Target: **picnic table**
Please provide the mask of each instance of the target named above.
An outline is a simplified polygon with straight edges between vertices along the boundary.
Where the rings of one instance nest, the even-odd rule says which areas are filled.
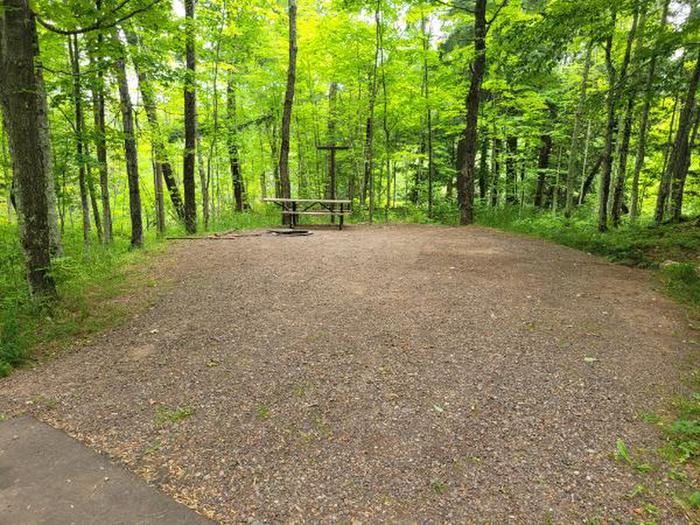
[[[316,216],[329,215],[333,224],[337,215],[338,219],[338,226],[342,231],[344,217],[350,213],[349,206],[352,201],[341,199],[311,199],[289,198],[263,198],[262,201],[276,204],[282,208],[282,223],[288,225],[291,229],[298,225],[298,217],[304,215],[312,215]]]

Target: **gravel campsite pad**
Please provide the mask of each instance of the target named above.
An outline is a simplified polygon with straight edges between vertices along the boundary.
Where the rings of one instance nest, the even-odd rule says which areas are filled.
[[[163,281],[171,281],[152,308],[83,346],[35,368],[22,370],[0,382],[0,414],[29,413],[113,457],[162,490],[205,515],[227,523],[307,521],[505,523],[574,523],[599,518],[601,523],[639,519],[640,500],[629,496],[642,475],[613,456],[618,438],[640,449],[660,446],[660,432],[639,418],[645,411],[665,409],[685,378],[691,348],[680,311],[659,292],[649,272],[612,265],[601,259],[557,245],[485,229],[426,226],[350,227],[343,231],[319,230],[302,237],[263,235],[217,240],[175,241],[161,268]]]

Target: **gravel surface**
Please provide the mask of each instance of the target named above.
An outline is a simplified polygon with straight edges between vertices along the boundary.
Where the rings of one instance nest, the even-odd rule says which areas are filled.
[[[636,447],[658,447],[661,435],[638,416],[645,411],[666,407],[686,375],[691,348],[680,311],[656,290],[650,273],[618,266],[566,247],[486,229],[427,226],[352,227],[341,231],[321,230],[308,237],[245,237],[216,241],[176,241],[162,265],[162,279],[178,283],[165,288],[155,307],[76,350],[32,370],[22,370],[0,382],[0,412],[11,415],[28,411],[100,451],[122,460],[131,470],[201,513],[224,522],[330,522],[583,523],[598,516],[604,523],[639,518],[640,500],[626,496],[640,480],[637,471],[613,459],[617,437]]]

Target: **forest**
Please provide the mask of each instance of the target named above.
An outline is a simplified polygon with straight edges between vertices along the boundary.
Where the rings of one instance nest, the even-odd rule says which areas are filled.
[[[700,208],[700,166],[694,154],[700,119],[696,95],[700,78],[699,5],[693,0],[498,0],[411,1],[311,0],[279,2],[220,0],[3,0],[0,45],[2,120],[0,208],[6,287],[40,297],[56,296],[56,277],[68,261],[127,240],[132,249],[172,231],[203,232],[270,215],[261,198],[334,196],[351,200],[354,221],[380,222],[410,218],[432,222],[470,224],[501,213],[516,218],[536,214],[580,222],[591,232],[696,221]],[[349,148],[338,152],[336,176],[330,176],[328,144]]]
[[[225,523],[700,523],[700,154],[700,0],[0,0],[0,479],[0,513],[12,523],[106,523],[110,522]],[[305,208],[302,233],[277,205],[302,199],[341,206],[337,225]]]

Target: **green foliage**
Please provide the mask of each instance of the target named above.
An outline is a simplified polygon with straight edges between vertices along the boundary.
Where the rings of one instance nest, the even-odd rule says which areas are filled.
[[[151,286],[139,272],[128,270],[158,251],[161,245],[153,236],[148,242],[147,250],[143,253],[130,251],[128,238],[121,236],[115,237],[113,246],[92,245],[88,248],[84,248],[79,231],[66,230],[63,240],[64,256],[54,259],[52,270],[61,297],[57,303],[42,304],[30,297],[24,271],[24,261],[17,239],[15,225],[0,224],[0,340],[0,375],[7,375],[12,369],[31,361],[33,350],[38,347],[55,349],[113,324],[129,313],[130,306],[108,301],[113,297],[130,292],[140,286]]]
[[[8,375],[12,369],[26,362],[29,356],[28,350],[29,346],[26,340],[27,336],[21,332],[18,319],[14,316],[7,312],[3,312],[3,319],[0,328],[0,377]]]
[[[154,421],[157,426],[162,426],[169,423],[172,424],[179,422],[192,416],[194,412],[192,408],[188,406],[170,408],[166,406],[157,406]]]
[[[675,411],[675,418],[663,427],[669,438],[669,445],[665,450],[665,455],[674,462],[685,463],[691,461],[696,462],[700,454],[700,390],[700,381],[698,381],[698,372],[696,371],[694,377],[693,385],[696,391],[692,395],[679,398],[674,405]]]
[[[431,481],[430,485],[432,490],[437,494],[441,495],[445,493],[448,489],[448,487],[447,483],[439,479],[435,479]]]
[[[663,277],[669,294],[679,302],[689,307],[695,316],[700,317],[700,271],[698,264],[681,263],[679,264],[670,264],[663,269]]]
[[[578,215],[569,219],[559,215],[527,209],[522,210],[515,208],[482,208],[476,218],[480,224],[543,238],[597,255],[603,256],[614,262],[633,266],[648,267],[657,267],[666,260],[681,262],[690,262],[697,261],[697,255],[700,251],[700,229],[690,223],[658,226],[644,224],[624,226],[606,233],[597,233],[593,220],[585,215]]]
[[[271,415],[271,409],[266,405],[262,404],[257,406],[256,411],[257,417],[262,420],[264,420],[268,419]]]

